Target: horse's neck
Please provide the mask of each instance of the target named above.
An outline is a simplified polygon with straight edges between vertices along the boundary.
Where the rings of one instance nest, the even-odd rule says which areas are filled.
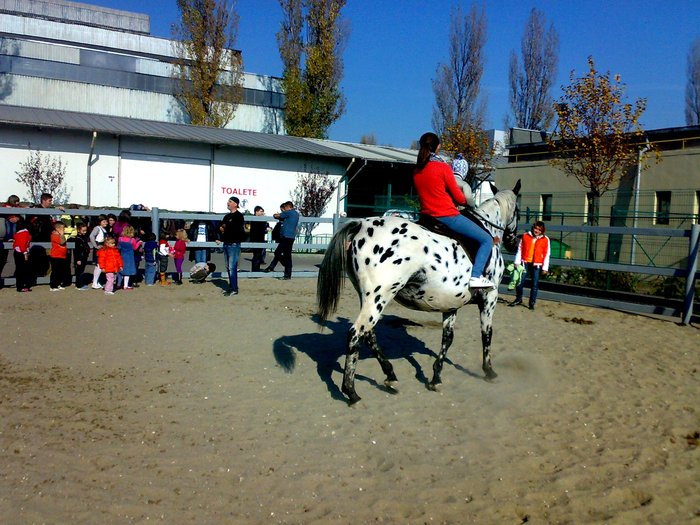
[[[495,198],[491,198],[483,203],[478,207],[476,209],[478,215],[482,220],[482,222],[487,229],[492,230],[494,226],[498,227],[502,227],[503,218],[500,203]]]

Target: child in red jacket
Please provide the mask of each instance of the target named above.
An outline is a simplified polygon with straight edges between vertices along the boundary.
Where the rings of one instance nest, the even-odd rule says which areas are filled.
[[[186,231],[183,229],[178,229],[176,233],[176,241],[171,252],[171,254],[174,260],[176,269],[176,279],[175,283],[178,285],[182,285],[182,267],[187,248],[187,243],[189,240]]]
[[[16,232],[13,236],[13,254],[15,266],[16,288],[17,292],[31,292],[30,281],[29,247],[31,243],[32,237],[29,232],[25,220],[20,218],[17,222]]]
[[[105,237],[103,247],[97,253],[99,266],[106,276],[105,295],[114,295],[116,274],[123,269],[123,264],[120,252],[116,247],[116,240],[112,237]]]
[[[68,257],[67,240],[65,234],[65,224],[61,221],[54,222],[54,228],[50,238],[51,242],[50,257],[51,266],[50,285],[50,292],[59,291],[63,290],[70,285],[71,278],[69,265],[67,255]]]

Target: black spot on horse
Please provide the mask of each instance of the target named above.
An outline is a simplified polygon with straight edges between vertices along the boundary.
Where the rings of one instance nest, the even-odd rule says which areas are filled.
[[[385,250],[380,245],[376,244],[373,248],[373,253],[376,254],[382,253]]]
[[[360,250],[361,249],[365,243],[366,240],[363,238],[357,242],[357,245]]]
[[[427,246],[425,246],[423,250],[425,254],[428,254],[429,250]]]
[[[390,248],[388,248],[385,253],[384,252],[380,258],[380,263],[383,263],[385,260],[394,255],[394,251]]]
[[[368,265],[370,264],[370,258],[368,257],[366,258],[365,259],[365,264]]]
[[[395,265],[399,265],[401,264],[403,259],[399,258],[393,261],[394,266]]]
[[[396,235],[399,231],[399,228],[396,228],[396,227],[392,229],[391,233],[392,235]]]
[[[370,227],[367,228],[367,233],[368,237],[372,237],[374,232],[374,228]],[[375,222],[376,224],[376,221]]]

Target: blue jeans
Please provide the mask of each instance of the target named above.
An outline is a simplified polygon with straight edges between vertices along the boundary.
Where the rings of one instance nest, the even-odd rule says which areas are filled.
[[[198,263],[205,263],[207,262],[208,250],[206,249],[194,249],[194,254],[195,262]]]
[[[153,263],[145,262],[145,275],[144,279],[147,285],[151,285],[155,284],[156,276],[156,264],[154,261]]]
[[[525,281],[526,277],[529,275],[531,279],[531,287],[529,299],[529,305],[534,307],[537,298],[539,281],[542,267],[540,266],[536,266],[531,263],[522,263],[525,269],[521,280],[516,289],[516,300],[522,300]]]
[[[446,217],[437,217],[437,219],[453,231],[471,239],[475,240],[480,244],[473,264],[472,277],[478,277],[483,276],[484,270],[492,250],[493,244],[493,239],[490,234],[470,220],[461,215],[457,215]]]
[[[241,247],[240,243],[235,243],[231,244],[224,244],[223,247],[229,280],[229,285],[230,291],[238,292],[237,266],[239,257],[241,252]]]

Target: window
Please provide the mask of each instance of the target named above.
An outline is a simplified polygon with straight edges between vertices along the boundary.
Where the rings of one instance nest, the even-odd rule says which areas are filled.
[[[655,216],[656,218],[655,223],[659,225],[668,225],[670,221],[671,193],[670,191],[657,191],[655,197]]]
[[[700,191],[696,191],[695,194],[694,208],[693,211],[694,219],[695,223],[700,224]]]
[[[552,194],[541,194],[541,215],[543,221],[551,221],[552,217]]]

